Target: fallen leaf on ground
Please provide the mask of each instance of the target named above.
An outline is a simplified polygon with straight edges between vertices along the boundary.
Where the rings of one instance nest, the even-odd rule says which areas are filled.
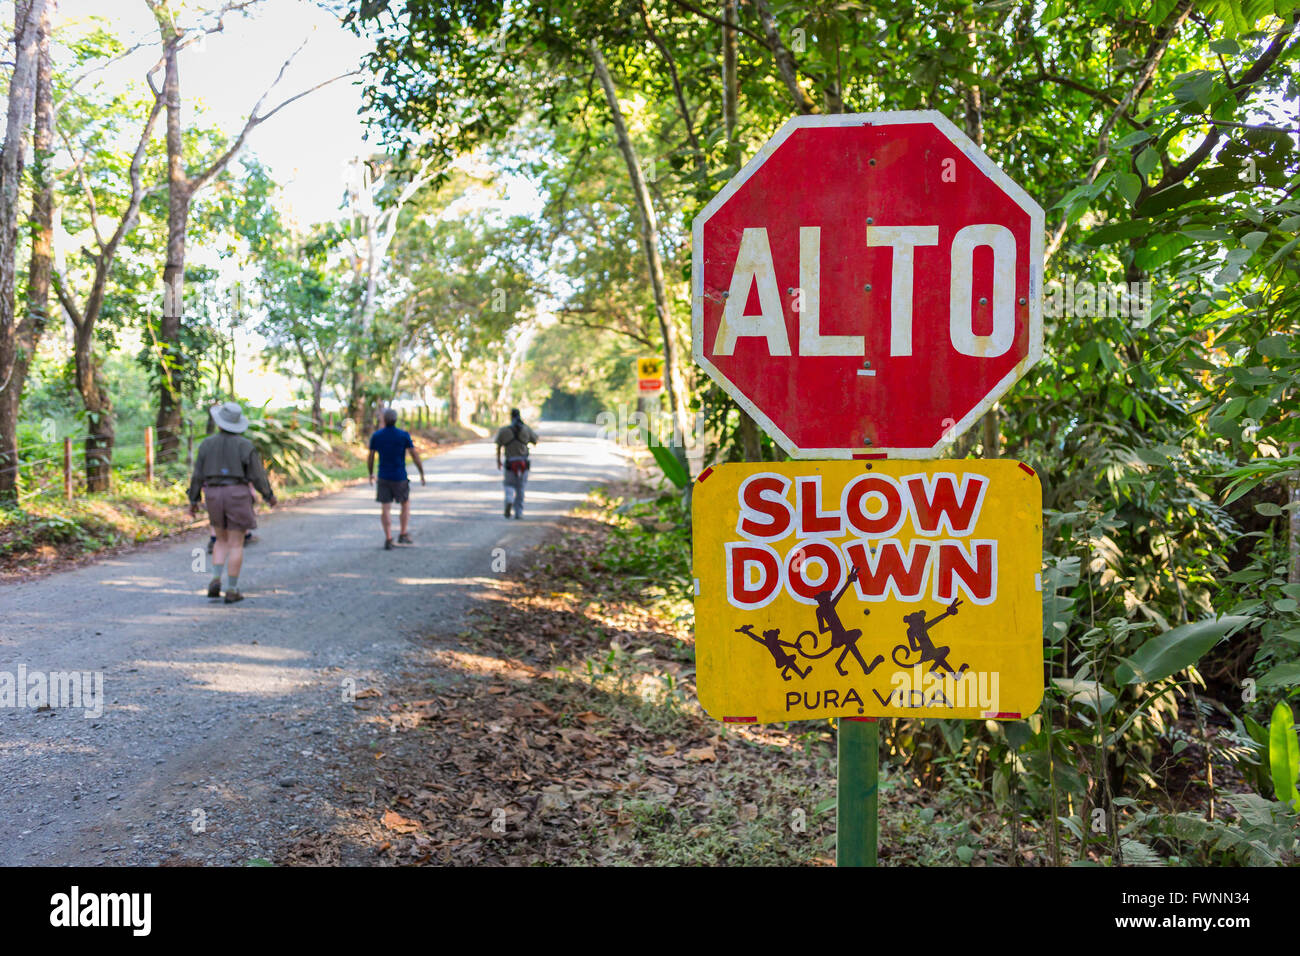
[[[386,827],[399,833],[411,833],[418,832],[422,827],[417,821],[409,819],[391,810],[385,813],[381,821]]]

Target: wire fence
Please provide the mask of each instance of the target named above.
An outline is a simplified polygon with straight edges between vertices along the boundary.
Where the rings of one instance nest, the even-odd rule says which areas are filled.
[[[207,434],[188,419],[183,425],[181,439],[184,446],[184,475],[177,471],[181,460],[160,464],[156,461],[155,428],[147,425],[140,440],[127,444],[117,444],[117,436],[103,433],[66,436],[17,446],[19,462],[0,468],[0,476],[16,473],[16,500],[20,503],[60,492],[67,501],[88,493],[89,477],[93,472],[108,488],[128,482],[154,484],[162,475],[169,481],[184,480],[192,468],[195,444]],[[338,413],[323,413],[319,422],[315,422],[312,415],[301,412],[290,412],[270,416],[281,425],[294,429],[307,429],[335,436],[344,441],[357,441],[368,433],[366,427]],[[420,407],[409,415],[410,424],[416,427],[435,427],[449,424],[451,417],[446,409]],[[33,459],[22,459],[23,453],[60,447],[61,453]]]

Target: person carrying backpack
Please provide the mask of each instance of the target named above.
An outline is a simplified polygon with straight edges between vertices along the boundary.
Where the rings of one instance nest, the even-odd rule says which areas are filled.
[[[524,490],[528,471],[530,467],[528,445],[538,443],[537,433],[523,422],[518,407],[510,410],[511,424],[501,427],[496,436],[496,456],[498,469],[503,471],[505,498],[504,516],[511,518],[521,519],[524,501]],[[505,456],[503,469],[503,451]]]

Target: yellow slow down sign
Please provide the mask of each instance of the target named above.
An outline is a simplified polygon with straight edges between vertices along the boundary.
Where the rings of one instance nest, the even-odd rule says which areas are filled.
[[[897,461],[856,460],[720,465],[701,474],[693,498],[697,687],[702,706],[714,718],[743,722],[866,716],[916,716],[940,718],[1018,718],[1036,711],[1042,697],[1041,578],[1041,486],[1031,467],[1011,460]]]

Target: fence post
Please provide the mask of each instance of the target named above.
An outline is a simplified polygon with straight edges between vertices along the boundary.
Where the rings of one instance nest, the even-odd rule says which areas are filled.
[[[63,480],[65,500],[71,501],[73,497],[72,468],[72,438],[69,436],[64,438],[63,445]]]
[[[146,482],[151,485],[154,480],[154,426],[146,426],[144,436],[144,446],[146,463]]]

